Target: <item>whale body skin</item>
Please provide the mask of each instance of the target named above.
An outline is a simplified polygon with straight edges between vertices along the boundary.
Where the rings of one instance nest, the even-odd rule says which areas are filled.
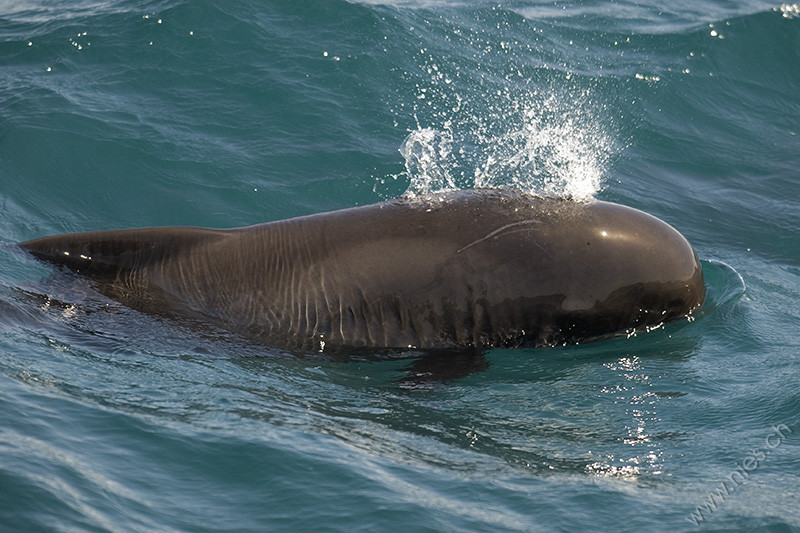
[[[198,317],[232,332],[285,350],[305,352],[335,349],[446,349],[559,345],[585,342],[650,328],[688,316],[703,304],[705,293],[702,270],[693,248],[680,233],[655,217],[632,208],[601,201],[580,202],[536,196],[510,190],[471,189],[386,202],[228,230],[176,227],[103,231],[52,236],[21,243],[33,256],[68,268],[95,280],[96,290],[134,309],[176,316]]]

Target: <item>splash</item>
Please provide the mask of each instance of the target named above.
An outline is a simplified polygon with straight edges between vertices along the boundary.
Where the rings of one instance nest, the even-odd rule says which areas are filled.
[[[413,196],[458,188],[453,177],[452,162],[452,146],[453,142],[452,133],[448,131],[441,131],[431,128],[417,128],[407,136],[400,149],[404,162],[406,175],[411,179],[406,195]]]
[[[601,189],[605,172],[614,148],[610,135],[604,130],[587,94],[547,95],[538,92],[515,94],[508,90],[499,92],[498,98],[479,111],[464,105],[453,109],[452,113],[444,114],[441,127],[419,126],[410,132],[399,150],[405,161],[405,176],[410,183],[405,195],[414,196],[456,188],[473,187],[514,188],[541,195],[570,197],[579,200],[589,200]]]
[[[459,9],[423,13],[402,10],[410,38],[420,45],[404,58],[403,82],[390,105],[398,123],[415,120],[400,148],[406,170],[393,178],[407,183],[407,197],[455,188],[483,187],[520,189],[535,194],[590,199],[601,190],[607,170],[618,148],[614,112],[607,85],[619,86],[615,79],[602,77],[602,65],[576,71],[573,65],[559,62],[552,37],[516,12],[494,4],[485,14]],[[487,25],[483,17],[488,15],[494,24]],[[607,95],[603,101],[595,101],[596,95]],[[377,179],[377,186],[385,185],[386,180]]]
[[[497,187],[510,186],[531,192],[555,196],[566,196],[578,199],[589,199],[600,190],[605,169],[611,150],[609,138],[592,119],[587,103],[574,100],[567,106],[564,100],[552,95],[541,97],[530,95],[519,101],[514,101],[511,107],[513,111],[507,122],[507,130],[499,135],[481,137],[480,144],[486,153],[483,164],[475,170],[475,185],[481,187]]]

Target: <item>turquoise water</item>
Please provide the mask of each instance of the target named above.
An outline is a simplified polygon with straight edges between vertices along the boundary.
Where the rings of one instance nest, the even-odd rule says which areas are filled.
[[[800,530],[800,179],[800,7],[776,2],[486,2],[365,2],[39,1],[0,1],[0,265],[0,529],[7,531],[267,531],[274,530],[553,531]],[[481,357],[338,361],[293,357],[228,336],[137,313],[94,294],[74,277],[57,273],[6,245],[46,234],[154,225],[238,226],[375,202],[398,195],[470,186],[513,186],[536,192],[608,199],[645,210],[674,225],[692,242],[702,260],[710,298],[697,319],[634,337],[566,348],[492,351]]]

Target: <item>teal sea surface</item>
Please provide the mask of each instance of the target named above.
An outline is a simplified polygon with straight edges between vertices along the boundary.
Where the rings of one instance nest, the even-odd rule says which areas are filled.
[[[92,531],[800,531],[800,4],[777,0],[561,1],[300,0],[292,1],[0,0],[0,532]],[[31,259],[13,244],[56,233],[164,225],[234,227],[378,202],[392,197],[471,187],[512,187],[541,194],[610,200],[647,211],[674,226],[690,240],[702,261],[709,298],[696,317],[648,333],[578,346],[507,350],[441,360],[425,357],[374,360],[292,356],[227,335],[136,312],[97,295],[76,277]]]

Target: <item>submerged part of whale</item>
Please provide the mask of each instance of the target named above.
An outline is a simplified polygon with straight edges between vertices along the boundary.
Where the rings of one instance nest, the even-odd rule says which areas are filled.
[[[509,190],[472,189],[387,202],[229,230],[173,227],[94,232],[52,236],[21,243],[34,257],[67,267],[97,281],[96,290],[134,309],[171,315],[199,317],[233,332],[290,351],[326,351],[333,348],[428,349],[535,346],[581,343],[653,327],[688,316],[702,305],[705,295],[702,271],[694,250],[680,233],[655,217],[628,207],[600,201],[581,202],[540,197]]]

